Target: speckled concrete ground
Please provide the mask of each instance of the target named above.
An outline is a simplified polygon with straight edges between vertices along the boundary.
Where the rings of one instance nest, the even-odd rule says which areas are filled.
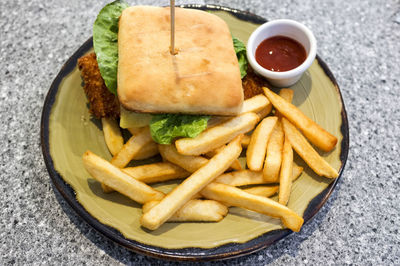
[[[191,1],[190,3],[218,4],[251,11],[268,19],[289,18],[303,22],[313,30],[319,44],[318,53],[330,67],[340,85],[347,110],[350,126],[350,154],[344,174],[331,198],[311,222],[304,226],[301,232],[290,236],[269,248],[245,257],[228,261],[220,264],[265,264],[316,265],[325,264],[400,265],[400,206],[398,197],[400,193],[399,152],[400,110],[398,106],[400,101],[400,2],[396,0],[380,1],[345,0],[313,1],[286,0],[282,1],[248,1]],[[97,13],[106,1],[38,1],[3,1],[0,4],[0,167],[0,264],[127,264],[167,264],[125,250],[96,232],[78,217],[51,184],[41,153],[39,133],[41,111],[45,96],[53,79],[66,59],[91,35],[91,26]],[[169,1],[129,1],[133,4],[148,4],[165,5]],[[177,4],[189,3],[177,0]]]

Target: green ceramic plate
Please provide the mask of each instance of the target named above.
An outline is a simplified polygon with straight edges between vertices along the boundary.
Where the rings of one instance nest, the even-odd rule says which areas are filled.
[[[141,206],[118,193],[104,194],[101,189],[99,183],[92,179],[83,167],[81,156],[88,149],[107,159],[111,158],[104,141],[99,121],[92,118],[88,112],[87,103],[81,84],[80,73],[76,66],[77,59],[92,50],[92,39],[88,39],[66,63],[54,81],[46,98],[42,115],[41,136],[44,158],[50,175],[56,187],[76,211],[81,216],[97,230],[117,243],[135,251],[155,257],[185,260],[209,260],[241,256],[264,248],[291,233],[290,230],[284,229],[279,220],[238,208],[231,208],[227,217],[218,223],[168,223],[153,232],[140,227]],[[326,160],[341,173],[345,164],[348,152],[348,127],[346,114],[339,89],[332,74],[318,56],[314,63],[298,83],[292,87],[295,92],[294,103],[307,115],[338,138],[338,144],[332,152],[323,154]],[[293,185],[293,191],[288,206],[303,217],[306,223],[321,208],[331,193],[337,181],[316,176],[300,159],[296,158],[297,164],[304,166],[306,170]],[[252,31],[260,24],[265,23],[264,19],[249,13],[216,6],[186,6],[210,11],[221,17],[228,23],[233,35],[246,42]],[[161,184],[154,186],[165,192],[176,186],[175,181],[167,184]]]

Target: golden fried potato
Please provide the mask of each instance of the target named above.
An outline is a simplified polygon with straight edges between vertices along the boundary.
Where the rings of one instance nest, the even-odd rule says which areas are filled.
[[[255,113],[249,112],[235,117],[221,124],[211,128],[207,129],[194,138],[184,138],[178,139],[175,143],[178,152],[184,155],[197,155],[204,154],[208,152],[216,149],[229,142],[237,136],[243,133],[251,131],[259,120],[259,117]]]
[[[237,170],[242,170],[242,167],[238,159],[236,159],[232,164],[230,167],[230,169]],[[219,147],[221,148],[218,148],[212,151],[206,153],[205,155],[207,158],[211,158],[220,151],[223,147]]]
[[[260,171],[263,167],[263,165],[267,148],[268,141],[275,125],[277,121],[277,117],[267,117],[262,120],[256,128],[253,133],[251,137],[249,145],[247,149],[246,155],[247,159],[247,165],[250,170],[255,171]]]
[[[142,160],[147,159],[153,157],[158,154],[159,154],[158,145],[156,142],[153,141],[149,143],[141,148],[132,158],[132,160]]]
[[[327,152],[332,150],[335,146],[337,142],[337,138],[325,130],[312,120],[302,113],[300,109],[285,100],[267,88],[264,87],[264,92],[275,108],[292,123],[301,130],[308,140],[322,150]]]
[[[195,172],[196,171],[207,163],[209,160],[201,156],[199,156],[183,155],[177,152],[175,145],[171,144],[166,145],[162,144],[158,145],[160,153],[164,160],[168,161],[172,163],[181,167],[191,173]]]
[[[139,166],[123,168],[122,171],[126,173],[137,180],[147,184],[160,182],[187,177],[191,174],[189,172],[180,167],[168,162],[159,162],[157,163],[147,164]]]
[[[155,230],[156,229],[165,222],[179,209],[214,179],[225,171],[240,154],[242,149],[241,144],[242,135],[241,134],[225,147],[206,164],[186,179],[179,185],[161,200],[159,204],[158,204],[143,215],[140,221],[141,225],[151,230]]]
[[[223,174],[216,178],[214,181],[215,182],[221,183],[233,186],[237,186],[256,185],[262,184],[279,183],[279,177],[275,180],[270,181],[266,182],[261,171],[256,172],[246,169],[247,170],[235,171]],[[302,174],[303,168],[294,164],[293,169],[292,181],[294,181]]]
[[[287,137],[285,137],[282,154],[282,164],[280,172],[280,182],[279,191],[278,202],[283,205],[287,205],[290,196],[291,190],[293,170],[293,153],[291,145]]]
[[[251,194],[266,197],[270,197],[277,193],[279,189],[279,186],[254,186],[256,187],[246,188],[242,190],[244,191]]]
[[[285,118],[282,118],[283,129],[293,148],[299,155],[310,167],[314,172],[321,176],[324,176],[330,178],[334,178],[338,177],[338,173],[336,169],[335,169],[324,160],[307,141],[303,135]]]
[[[111,188],[139,203],[145,203],[149,201],[156,200],[161,200],[164,196],[164,194],[137,180],[131,177],[120,169],[90,151],[86,151],[83,155],[83,163],[85,168],[93,178]]]
[[[228,213],[228,209],[225,205],[213,200],[206,200],[192,199],[187,202],[170,217],[166,222],[194,222],[198,221],[203,222],[217,222],[223,219]],[[143,213],[147,213],[148,211],[159,203],[159,201],[152,201],[143,205]]]
[[[282,153],[284,138],[284,134],[280,120],[278,120],[272,132],[268,142],[265,161],[263,171],[263,175],[266,182],[276,182],[279,178],[279,174],[281,166],[282,160]]]
[[[248,135],[244,135],[242,141],[242,146],[243,148],[247,148],[250,142],[251,136]]]
[[[294,95],[294,91],[292,89],[282,88],[279,93],[280,98],[281,97],[288,102],[291,103]],[[280,110],[276,110],[275,113],[276,116],[280,118],[282,117],[282,114],[278,111]]]
[[[216,200],[230,205],[247,209],[267,215],[273,217],[281,219],[283,224],[288,228],[295,232],[299,232],[304,221],[303,218],[285,206],[269,198],[250,194],[238,188],[223,184],[213,182],[204,188],[200,193],[206,198]]]
[[[246,99],[243,103],[242,109],[240,113],[252,112],[256,113],[261,111],[265,109],[270,109],[272,108],[272,104],[270,102],[264,95],[260,94],[258,95],[251,97],[253,98]]]
[[[121,149],[124,143],[123,142],[123,138],[118,124],[116,120],[112,118],[106,118],[104,117],[101,119],[102,123],[103,132],[106,144],[111,154],[114,155],[118,153]]]
[[[140,132],[133,136],[127,141],[119,152],[112,158],[111,163],[117,167],[122,168],[126,166],[145,146],[153,142],[153,140],[151,136],[149,127],[144,127]]]

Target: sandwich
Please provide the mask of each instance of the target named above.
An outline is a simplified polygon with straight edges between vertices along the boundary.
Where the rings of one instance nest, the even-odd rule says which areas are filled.
[[[149,125],[153,140],[166,145],[178,137],[194,137],[207,128],[207,123],[211,116],[233,116],[239,113],[245,96],[249,97],[262,92],[261,87],[266,84],[247,69],[246,51],[244,44],[232,36],[226,23],[218,17],[207,12],[192,9],[176,8],[175,15],[175,54],[170,53],[170,7],[130,6],[121,1],[114,1],[103,8],[96,19],[93,29],[94,54],[86,55],[77,61],[85,84],[84,89],[89,100],[91,113],[98,118],[107,117],[119,118],[121,128],[141,127]]]

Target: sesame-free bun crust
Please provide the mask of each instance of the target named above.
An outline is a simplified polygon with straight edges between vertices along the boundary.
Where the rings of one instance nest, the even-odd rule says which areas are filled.
[[[175,8],[175,46],[178,53],[173,56],[170,52],[170,9],[160,7],[136,6],[125,9],[120,17],[118,39],[119,58],[118,69],[118,95],[120,103],[128,110],[149,113],[178,113],[224,115],[235,115],[240,111],[243,100],[243,92],[238,62],[233,46],[231,34],[226,23],[218,17],[203,11],[189,9]]]

